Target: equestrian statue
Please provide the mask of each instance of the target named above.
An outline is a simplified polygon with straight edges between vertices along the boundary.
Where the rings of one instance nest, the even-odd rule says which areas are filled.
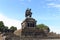
[[[27,9],[25,13],[25,17],[31,17],[32,15],[31,9],[27,8]]]

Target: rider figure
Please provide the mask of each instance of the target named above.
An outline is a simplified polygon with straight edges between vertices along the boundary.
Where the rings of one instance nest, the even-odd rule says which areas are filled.
[[[32,14],[31,9],[27,8],[29,9],[26,10],[25,17],[31,17]]]

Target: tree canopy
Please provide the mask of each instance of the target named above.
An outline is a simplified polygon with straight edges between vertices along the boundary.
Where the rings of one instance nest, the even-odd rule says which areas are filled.
[[[44,30],[47,30],[49,33],[50,30],[48,26],[43,24],[39,24],[38,23],[37,28]]]
[[[3,21],[0,21],[0,32],[3,32],[1,33],[6,32],[9,30],[12,31],[11,30],[14,32],[16,29],[17,31],[17,28],[13,26],[10,27],[10,29],[8,29],[8,27],[4,25]]]
[[[11,30],[15,31],[16,29],[17,31],[17,28],[13,26],[11,26],[10,29]]]
[[[0,31],[2,32],[4,28],[4,24],[3,21],[0,21]]]

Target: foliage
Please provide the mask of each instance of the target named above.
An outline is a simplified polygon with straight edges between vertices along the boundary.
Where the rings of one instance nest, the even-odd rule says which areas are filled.
[[[6,25],[3,29],[3,32],[7,32],[8,28]]]
[[[17,28],[13,26],[11,26],[10,29],[11,30],[15,31],[16,29],[17,31]]]
[[[44,30],[47,30],[49,32],[50,31],[49,27],[43,24],[39,24],[38,23],[37,28]]]
[[[4,33],[3,32],[13,31],[13,33],[16,29],[17,31],[17,28],[13,26],[12,25],[10,29],[8,29],[8,27],[4,25],[3,21],[0,21],[0,32]]]
[[[4,27],[4,25],[3,21],[0,21],[0,27]]]
[[[4,24],[3,21],[0,21],[0,31],[2,32],[4,28]]]

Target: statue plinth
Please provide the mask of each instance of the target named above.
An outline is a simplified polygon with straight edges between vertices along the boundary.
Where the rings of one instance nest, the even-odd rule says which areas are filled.
[[[21,25],[22,25],[22,35],[33,35],[34,29],[35,31],[36,24],[36,20],[32,18],[28,17],[30,18],[27,18],[23,21]]]
[[[25,26],[25,28],[30,27],[28,28],[32,27],[36,27],[36,20],[32,18],[27,18],[22,22],[21,26],[22,24],[22,30]]]

